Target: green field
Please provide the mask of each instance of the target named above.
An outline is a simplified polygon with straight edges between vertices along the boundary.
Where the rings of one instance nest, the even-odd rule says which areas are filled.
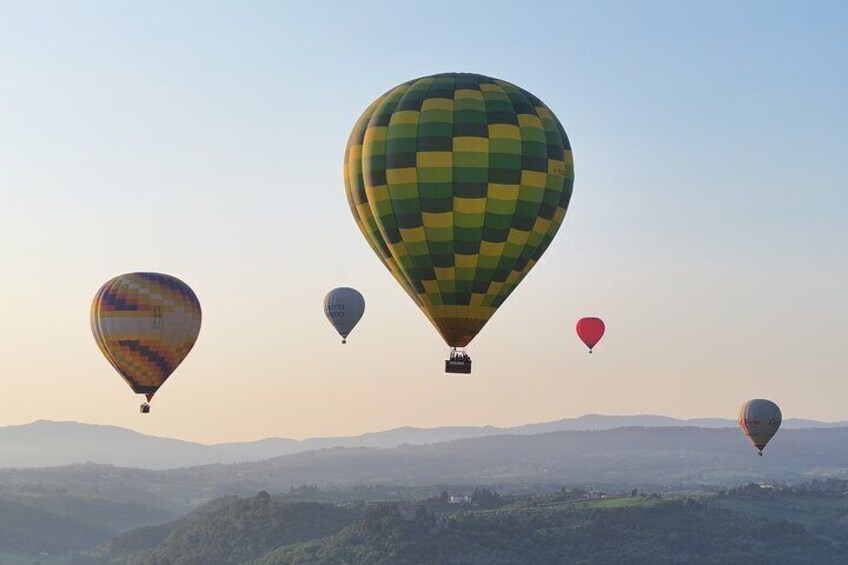
[[[622,508],[632,506],[636,506],[644,503],[644,499],[640,497],[612,497],[608,498],[594,499],[576,502],[574,505],[589,509],[618,508]]]

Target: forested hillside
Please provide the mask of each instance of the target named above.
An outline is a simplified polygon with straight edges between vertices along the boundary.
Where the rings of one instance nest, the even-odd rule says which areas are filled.
[[[216,502],[170,524],[145,528],[123,534],[90,556],[77,558],[78,563],[133,563],[144,564],[183,563],[238,564],[261,556],[279,547],[333,535],[352,523],[359,515],[356,510],[335,505],[310,502],[284,502],[262,492],[253,498],[245,499],[233,497]]]
[[[495,564],[506,565],[624,563],[843,563],[848,547],[848,482],[829,480],[789,488],[754,484],[734,490],[714,493],[665,495],[634,492],[617,496],[575,488],[550,495],[503,496],[482,488],[451,500],[447,492],[432,498],[389,503],[330,504],[289,502],[263,493],[251,498],[226,498],[167,526],[137,530],[123,535],[96,551],[76,558],[77,565],[244,563],[255,565],[308,565]]]
[[[60,489],[28,488],[22,487],[14,491],[0,489],[0,551],[15,550],[34,554],[43,552],[62,553],[71,550],[91,548],[117,534],[143,525],[159,523],[174,519],[176,515],[164,509],[93,495],[71,495]]]

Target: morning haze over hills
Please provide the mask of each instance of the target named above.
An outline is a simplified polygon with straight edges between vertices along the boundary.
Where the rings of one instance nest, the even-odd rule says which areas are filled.
[[[308,485],[333,492],[366,485],[406,491],[438,489],[438,485],[491,485],[511,491],[531,485],[545,489],[560,485],[591,485],[618,490],[637,484],[688,489],[731,485],[746,481],[798,481],[816,478],[845,476],[848,465],[848,427],[801,420],[781,431],[764,458],[754,457],[744,435],[730,421],[708,419],[709,427],[695,427],[689,422],[654,416],[616,417],[590,417],[496,431],[486,427],[466,430],[464,439],[448,439],[444,430],[398,430],[352,438],[329,438],[284,444],[287,454],[279,454],[279,445],[262,443],[208,446],[146,436],[118,428],[68,423],[37,422],[26,426],[2,429],[3,449],[16,453],[10,436],[18,435],[18,441],[28,441],[33,453],[46,453],[64,440],[91,457],[81,462],[83,456],[56,452],[56,460],[0,470],[0,485],[8,495],[23,485],[83,494],[105,490],[110,498],[137,500],[171,512],[183,512],[227,494],[249,495],[259,490],[281,492]],[[256,456],[260,446],[264,456]]]
[[[789,421],[762,458],[756,457],[745,437],[731,420],[679,420],[658,416],[592,416],[506,429],[487,428],[400,429],[350,438],[279,440],[207,446],[148,436],[120,428],[44,421],[0,429],[3,451],[29,458],[70,442],[79,453],[57,450],[48,466],[0,469],[0,557],[11,562],[104,565],[143,563],[273,563],[286,564],[385,563],[561,563],[561,552],[588,552],[587,563],[601,563],[636,555],[646,563],[662,558],[674,562],[711,554],[731,562],[755,553],[774,562],[801,563],[812,556],[816,563],[836,563],[848,543],[848,531],[838,525],[848,516],[848,426],[804,420]],[[57,459],[82,454],[113,463],[60,464]],[[575,533],[535,538],[533,531],[565,525]],[[31,453],[15,450],[27,442]],[[608,535],[621,542],[609,545]]]
[[[738,428],[735,420],[715,418],[678,419],[655,415],[613,416],[591,414],[576,418],[504,428],[492,426],[449,426],[434,428],[406,427],[349,437],[310,438],[301,440],[270,438],[247,442],[205,444],[145,435],[131,430],[114,426],[40,420],[29,424],[0,427],[0,467],[27,467],[56,466],[89,462],[150,469],[164,469],[216,463],[234,463],[260,460],[314,450],[338,447],[392,448],[404,445],[422,445],[462,439],[507,435],[531,435],[564,431],[596,431],[632,427],[663,427]],[[848,426],[848,422],[824,422],[806,419],[788,419],[781,424],[784,429],[833,428]]]

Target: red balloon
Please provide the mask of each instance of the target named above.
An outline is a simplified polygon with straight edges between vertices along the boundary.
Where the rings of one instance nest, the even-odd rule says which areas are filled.
[[[605,330],[604,322],[600,318],[590,317],[580,319],[577,323],[576,328],[577,333],[580,338],[589,348],[590,354],[594,347],[600,340],[604,334]]]

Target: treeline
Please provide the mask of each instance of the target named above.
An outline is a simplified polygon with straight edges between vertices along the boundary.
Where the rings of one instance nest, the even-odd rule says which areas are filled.
[[[848,495],[848,481],[835,478],[815,479],[811,481],[800,483],[776,483],[764,482],[756,483],[752,482],[729,489],[722,489],[718,491],[723,495],[746,495],[791,494],[815,494]]]
[[[458,512],[435,522],[418,519],[406,520],[394,514],[366,518],[331,537],[279,549],[256,561],[256,565],[326,565],[344,563],[350,565],[453,564],[499,564],[503,565],[625,563],[844,563],[846,545],[814,535],[799,524],[785,521],[773,522],[731,512],[693,498],[666,500],[641,498],[621,500],[619,506],[597,507],[570,504],[547,506],[512,506],[495,510]]]
[[[358,565],[493,564],[497,565],[625,563],[843,563],[848,550],[848,529],[838,526],[848,518],[848,499],[841,492],[845,484],[816,482],[808,484],[808,492],[793,492],[789,486],[768,491],[760,484],[716,495],[591,496],[593,491],[567,490],[548,495],[506,496],[478,487],[465,500],[444,492],[434,497],[400,502],[337,504],[286,501],[283,497],[273,497],[264,492],[249,498],[228,497],[165,526],[145,528],[120,536],[94,553],[78,556],[76,564],[194,564],[199,563],[269,565],[343,564]]]

